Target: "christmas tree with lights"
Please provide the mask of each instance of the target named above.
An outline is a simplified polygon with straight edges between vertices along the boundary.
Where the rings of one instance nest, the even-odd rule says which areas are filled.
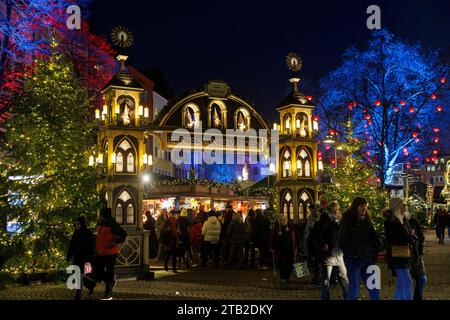
[[[354,198],[358,196],[364,197],[368,202],[372,221],[377,232],[381,235],[383,230],[383,224],[382,211],[386,208],[388,198],[386,192],[381,189],[379,185],[379,178],[376,177],[375,168],[371,163],[364,160],[362,149],[364,145],[362,141],[354,137],[353,130],[353,126],[350,122],[346,122],[346,134],[341,137],[340,141],[335,141],[340,150],[339,165],[332,168],[330,168],[332,177],[331,183],[326,183],[321,186],[321,191],[332,201],[337,201],[340,205],[342,211],[349,208]]]
[[[90,103],[86,88],[75,78],[72,65],[62,56],[52,54],[47,58],[35,62],[32,72],[24,77],[24,92],[13,97],[9,116],[4,125],[6,132],[1,148],[4,154],[0,167],[2,178],[6,185],[0,199],[2,211],[7,214],[7,221],[16,222],[17,228],[8,232],[1,231],[0,248],[5,256],[5,249],[11,256],[2,269],[16,275],[20,274],[61,268],[70,236],[73,231],[73,220],[83,213],[90,223],[94,223],[99,200],[95,187],[96,175],[95,169],[88,165],[89,156],[94,153],[95,137],[95,123],[90,120]]]

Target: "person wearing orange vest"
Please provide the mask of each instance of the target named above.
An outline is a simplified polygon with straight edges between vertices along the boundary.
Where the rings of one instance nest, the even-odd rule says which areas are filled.
[[[127,236],[126,230],[122,229],[112,216],[111,212],[111,208],[104,208],[101,212],[99,221],[96,228],[97,233],[96,246],[96,270],[97,282],[105,281],[105,292],[103,300],[111,300],[112,298],[113,289],[116,283],[114,279],[114,267],[117,255],[120,250],[119,244],[123,243]]]

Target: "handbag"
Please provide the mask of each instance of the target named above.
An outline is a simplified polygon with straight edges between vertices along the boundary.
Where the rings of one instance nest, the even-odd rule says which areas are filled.
[[[89,262],[85,262],[84,267],[84,274],[88,274],[92,273],[93,269],[91,263]]]
[[[410,258],[411,256],[410,249],[408,245],[392,245],[391,248],[391,256],[394,258]]]
[[[296,278],[301,278],[310,274],[309,271],[306,261],[300,261],[302,262],[297,262],[293,264],[293,268],[296,276],[298,277]]]

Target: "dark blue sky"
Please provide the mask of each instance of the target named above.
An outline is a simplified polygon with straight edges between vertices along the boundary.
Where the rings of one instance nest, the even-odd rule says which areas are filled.
[[[91,7],[90,23],[94,32],[107,36],[115,25],[124,25],[130,28],[135,36],[135,43],[129,51],[130,63],[139,68],[158,68],[162,70],[176,96],[189,89],[201,88],[208,79],[220,78],[226,81],[234,92],[254,102],[269,119],[276,119],[275,105],[280,102],[289,89],[288,79],[290,75],[284,61],[286,54],[292,51],[299,53],[305,63],[301,77],[313,82],[338,66],[344,50],[352,45],[364,47],[371,32],[366,27],[366,8],[372,4],[380,5],[382,14],[382,26],[405,39],[412,41],[420,41],[426,46],[446,49],[450,48],[450,0],[332,1],[282,1],[211,1],[95,0]]]

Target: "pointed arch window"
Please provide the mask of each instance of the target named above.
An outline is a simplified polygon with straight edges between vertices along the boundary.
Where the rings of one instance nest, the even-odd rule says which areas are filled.
[[[292,116],[289,114],[288,114],[284,116],[283,123],[283,128],[285,133],[287,133],[291,132],[292,128]]]
[[[305,148],[302,147],[297,154],[297,177],[308,177],[308,178],[312,176],[311,167],[311,157],[310,155]]]
[[[182,119],[183,127],[191,129],[200,127],[199,126],[200,120],[200,110],[197,105],[191,103],[186,105],[183,109],[182,114]]]
[[[300,221],[304,221],[308,217],[309,207],[312,203],[312,197],[310,193],[313,191],[304,189],[299,192],[298,205],[299,205],[298,210],[298,214],[299,214],[298,218]]]
[[[115,171],[118,173],[136,173],[136,152],[131,143],[128,139],[123,139],[117,148],[116,153],[116,160]]]
[[[249,129],[250,127],[250,114],[248,110],[244,108],[240,108],[236,110],[234,117],[234,123],[235,123],[234,127],[237,131],[238,130],[244,131]]]
[[[135,224],[136,218],[136,207],[134,198],[130,194],[127,190],[123,190],[117,198],[115,208],[115,218],[118,224]]]
[[[283,167],[282,176],[283,178],[287,178],[292,176],[292,166],[290,149],[288,148],[286,148],[282,154],[282,160],[281,158],[282,164],[282,169]]]
[[[292,194],[290,190],[288,189],[286,189],[282,194],[284,195],[283,196],[281,200],[282,202],[283,213],[286,214],[289,220],[293,220],[294,218],[294,212]]]
[[[296,114],[296,120],[295,127],[297,134],[298,134],[302,137],[308,137],[309,127],[309,122],[308,116],[307,114],[303,112],[300,112]]]

